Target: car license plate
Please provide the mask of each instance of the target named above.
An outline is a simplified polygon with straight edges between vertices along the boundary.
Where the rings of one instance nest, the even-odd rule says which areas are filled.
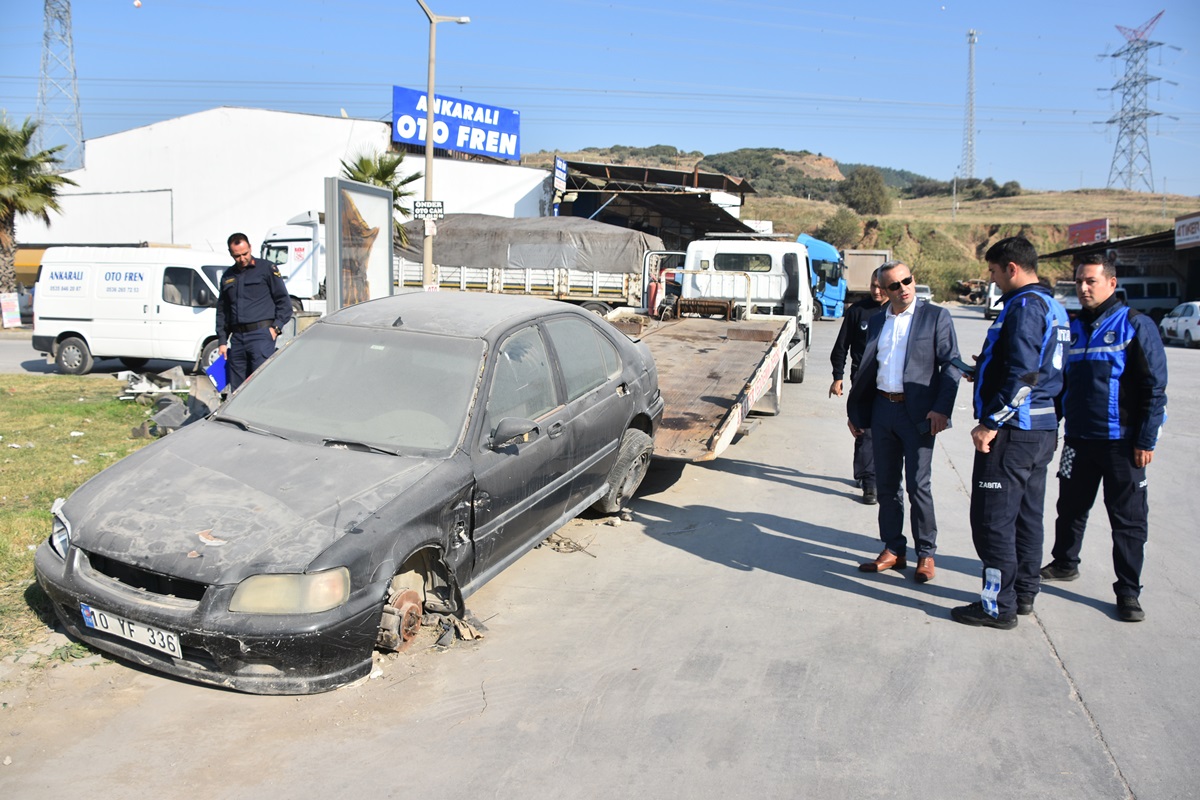
[[[171,656],[180,657],[182,653],[177,634],[126,619],[104,610],[80,602],[83,619],[87,627],[103,631],[118,637],[150,647]]]

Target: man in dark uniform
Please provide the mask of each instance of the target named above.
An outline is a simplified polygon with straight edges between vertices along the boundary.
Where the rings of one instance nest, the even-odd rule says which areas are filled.
[[[879,283],[879,271],[875,270],[871,275],[869,296],[853,304],[846,309],[842,325],[832,351],[831,360],[833,371],[833,381],[829,390],[830,397],[843,395],[843,379],[847,350],[851,357],[850,376],[851,385],[855,380],[860,361],[866,345],[868,333],[868,320],[882,309],[885,296]],[[863,503],[872,505],[877,503],[877,495],[871,429],[865,429],[860,436],[854,438],[853,464],[854,478],[863,491]]]
[[[1056,402],[1061,390],[1069,335],[1067,314],[1048,289],[1038,284],[1036,248],[1023,237],[1011,237],[995,243],[985,255],[991,277],[1003,292],[1003,308],[987,333],[975,376],[974,410],[979,423],[971,432],[975,450],[970,511],[973,541],[983,569],[982,601],[954,608],[950,616],[959,623],[1008,630],[1016,627],[1018,614],[1030,614],[1037,591],[1044,533],[1043,524],[1046,472],[1057,442],[1058,416]]]
[[[233,233],[228,240],[229,252],[235,263],[222,274],[216,318],[216,330],[221,355],[225,356],[229,391],[235,390],[274,352],[276,339],[292,316],[291,302],[284,280],[273,263],[254,257],[247,236],[241,233]]]
[[[1166,416],[1167,364],[1160,335],[1152,319],[1126,306],[1116,295],[1116,268],[1100,254],[1077,258],[1075,278],[1081,309],[1071,320],[1071,339],[1062,404],[1065,423],[1063,450],[1058,474],[1060,487],[1053,558],[1041,571],[1041,580],[1066,581],[1078,579],[1081,547],[1087,520],[1101,482],[1113,536],[1113,560],[1117,581],[1113,584],[1119,620],[1138,622],[1145,616],[1140,604],[1140,580],[1148,531],[1147,469]]]

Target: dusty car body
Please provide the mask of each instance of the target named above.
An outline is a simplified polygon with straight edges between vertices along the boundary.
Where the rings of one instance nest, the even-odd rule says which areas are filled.
[[[172,675],[256,693],[311,693],[341,686],[368,673],[375,645],[398,650],[412,639],[424,611],[460,612],[463,599],[589,505],[612,512],[629,498],[644,475],[663,408],[649,351],[599,318],[566,304],[534,298],[415,292],[348,307],[320,321],[269,360],[215,414],[133,454],[91,479],[54,508],[54,531],[36,552],[37,578],[70,633],[101,650]]]

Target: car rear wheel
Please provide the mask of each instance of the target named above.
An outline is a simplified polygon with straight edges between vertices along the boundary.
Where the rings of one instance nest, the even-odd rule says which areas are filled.
[[[84,375],[90,372],[94,363],[92,355],[86,343],[78,337],[68,337],[59,343],[55,359],[57,368],[64,373],[74,375]]]
[[[1184,336],[1184,346],[1187,348],[1193,348],[1195,345],[1190,331],[1185,331]]]
[[[618,456],[608,476],[609,491],[593,507],[602,513],[611,514],[619,512],[638,489],[647,471],[653,450],[653,442],[650,436],[639,430],[631,429],[626,431],[622,439]]]

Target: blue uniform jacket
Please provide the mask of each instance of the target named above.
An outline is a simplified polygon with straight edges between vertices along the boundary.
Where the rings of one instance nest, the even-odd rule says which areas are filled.
[[[1115,295],[1090,313],[1086,309],[1073,316],[1070,327],[1071,337],[1062,405],[1065,421],[1065,436],[1095,440],[1132,439],[1136,449],[1153,451],[1166,418],[1167,363],[1162,341],[1152,319],[1126,306]]]
[[[216,333],[219,341],[225,343],[233,331],[233,326],[271,320],[275,328],[281,328],[292,318],[292,306],[285,282],[275,265],[263,259],[256,258],[251,266],[242,271],[235,265],[225,270],[221,277],[219,298],[216,317]]]
[[[1056,430],[1058,423],[1056,403],[1063,387],[1063,370],[1069,338],[1069,321],[1065,310],[1046,288],[1035,283],[1008,292],[1003,297],[1003,308],[987,333],[975,380],[974,414],[984,427],[996,430],[1003,426],[1024,430]]]

